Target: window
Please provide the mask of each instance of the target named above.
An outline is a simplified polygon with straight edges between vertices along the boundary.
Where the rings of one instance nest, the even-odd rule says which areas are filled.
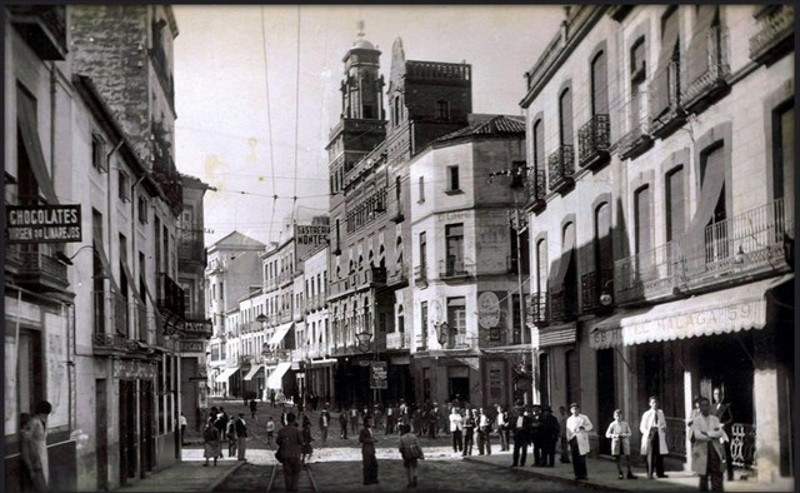
[[[118,175],[118,191],[119,199],[127,203],[130,199],[130,193],[128,181],[128,176],[126,172],[122,170],[119,170]]]
[[[450,116],[450,105],[448,101],[444,100],[438,100],[437,103],[437,119],[442,120],[449,120]]]
[[[427,253],[426,236],[426,232],[421,232],[419,235],[420,260],[420,267],[424,272],[426,268],[427,264]]]
[[[566,88],[562,92],[559,98],[560,136],[560,141],[562,146],[569,146],[573,145],[573,138],[572,105],[572,98],[570,88]]]
[[[646,79],[646,59],[645,38],[642,36],[635,41],[630,50],[631,74],[631,80],[638,83]]]
[[[419,197],[418,203],[421,203],[425,201],[424,177],[425,176],[420,176],[419,179]]]
[[[466,335],[466,305],[464,297],[453,297],[451,298],[447,298],[447,319],[449,330],[449,335]]]
[[[669,242],[674,240],[678,240],[683,233],[685,228],[685,203],[686,199],[684,191],[684,171],[682,165],[668,172],[665,180],[666,192],[666,201],[665,205],[666,209],[666,240]]]
[[[651,199],[649,186],[644,186],[635,192],[634,208],[635,228],[635,254],[651,251],[652,247],[651,239],[652,235],[650,220],[650,207]]]
[[[772,146],[773,158],[773,195],[775,199],[784,199],[783,211],[794,211],[794,177],[795,155],[795,132],[794,109],[793,101],[789,101],[776,109],[773,113],[773,142]]]
[[[455,192],[460,191],[459,180],[459,169],[457,165],[453,166],[448,166],[447,171],[447,191],[451,192]]]
[[[660,116],[669,109],[674,101],[674,86],[679,78],[679,69],[677,64],[679,48],[679,27],[677,6],[671,6],[661,20],[661,50],[659,54],[658,65],[651,81],[651,96],[652,106],[651,111],[654,118]]]
[[[603,115],[608,114],[608,98],[607,75],[607,68],[606,55],[605,51],[601,51],[593,59],[591,65],[591,79],[592,101],[592,115]]]
[[[395,197],[397,205],[397,209],[399,213],[400,212],[402,208],[401,207],[401,177],[397,176],[395,180]]]
[[[537,242],[537,264],[538,272],[536,280],[536,291],[539,293],[544,293],[547,289],[547,274],[548,270],[547,259],[547,243],[546,239],[542,239]]]
[[[544,123],[541,118],[534,123],[533,132],[533,151],[534,169],[543,171],[546,169],[544,147]]]
[[[465,272],[464,259],[464,233],[463,222],[458,224],[445,225],[446,241],[446,275],[451,276]]]
[[[107,163],[105,153],[105,147],[102,139],[98,134],[92,134],[92,167],[102,173],[107,171]]]
[[[138,219],[141,224],[148,224],[148,204],[146,198],[143,196],[138,196]]]
[[[422,301],[420,306],[421,326],[421,330],[422,340],[425,341],[428,330],[428,301]]]
[[[520,310],[520,298],[519,294],[512,294],[512,344],[522,344],[522,322]]]
[[[611,229],[611,217],[610,206],[608,202],[604,202],[597,207],[595,211],[595,267],[599,275],[598,280],[603,281],[608,280],[613,278],[613,259]],[[600,285],[601,290],[604,287]]]
[[[93,261],[92,274],[93,296],[94,333],[99,334],[105,333],[105,306],[104,267],[100,255],[100,251],[102,248],[103,226],[103,215],[92,207],[92,217]]]

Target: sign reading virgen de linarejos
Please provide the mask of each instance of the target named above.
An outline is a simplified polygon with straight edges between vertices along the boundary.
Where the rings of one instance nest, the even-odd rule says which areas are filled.
[[[81,221],[81,205],[56,205],[16,206],[6,205],[6,241],[11,244],[30,243],[49,243],[80,242],[82,238]]]

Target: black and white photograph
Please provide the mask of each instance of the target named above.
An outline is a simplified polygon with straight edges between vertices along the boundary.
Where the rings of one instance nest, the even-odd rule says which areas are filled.
[[[510,4],[498,5],[19,3],[1,6],[4,16],[4,490],[11,492],[308,492],[795,491],[795,384],[795,24],[792,4]]]

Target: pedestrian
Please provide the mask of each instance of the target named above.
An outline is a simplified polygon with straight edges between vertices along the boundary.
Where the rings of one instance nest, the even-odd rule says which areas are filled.
[[[414,410],[412,419],[413,423],[413,428],[415,435],[419,435],[423,433],[423,418],[421,409],[418,407]]]
[[[514,433],[513,437],[514,439],[513,460],[512,467],[525,466],[529,438],[530,424],[530,414],[527,408],[523,410],[518,405],[516,409],[517,415],[514,419],[513,429]]]
[[[256,415],[257,407],[257,403],[255,399],[251,399],[249,405],[250,410],[251,414],[251,419],[255,419]]]
[[[321,436],[322,443],[326,443],[328,431],[330,420],[330,414],[328,410],[329,405],[330,404],[326,403],[320,414],[319,420],[319,424]]]
[[[732,432],[731,427],[733,423],[733,417],[731,408],[731,404],[724,399],[724,392],[721,387],[713,388],[713,403],[710,410],[711,414],[715,415],[719,420],[725,433],[726,437],[730,437]],[[725,453],[725,457],[727,477],[727,481],[733,481],[733,465],[731,451],[731,444],[730,440],[726,438],[722,443]]]
[[[188,426],[188,422],[183,412],[181,412],[179,417],[179,421],[180,437],[181,445],[184,446],[185,444],[185,434]]]
[[[437,415],[438,422],[437,426],[439,431],[443,433],[449,434],[449,416],[448,412],[449,406],[439,406],[438,417]]]
[[[266,426],[267,444],[270,449],[272,446],[272,442],[275,430],[275,424],[273,420],[272,416],[269,416]]]
[[[300,430],[295,425],[296,418],[293,412],[288,415],[288,423],[279,430],[277,435],[276,442],[283,455],[282,466],[284,476],[285,488],[288,491],[298,491],[298,480],[302,468],[301,461],[301,450],[303,443]]]
[[[248,435],[248,431],[246,423],[244,417],[245,417],[244,413],[239,413],[239,417],[235,422],[235,429],[237,440],[237,447],[238,451],[237,460],[244,461],[246,460],[245,456],[246,452],[246,442]]]
[[[477,449],[479,453],[481,452],[482,436],[480,429],[480,414],[478,408],[472,408],[472,415],[474,422],[473,438],[472,445]]]
[[[311,443],[313,439],[311,432],[311,425],[310,420],[306,421],[304,419],[301,435],[303,443],[301,449],[301,464],[305,467],[308,459],[309,461],[313,452],[313,448]]]
[[[425,458],[418,438],[415,434],[411,433],[410,426],[403,424],[400,428],[401,436],[399,440],[399,448],[407,476],[408,482],[407,487],[417,487],[418,483],[417,474],[417,470],[418,460]]]
[[[226,437],[228,424],[229,422],[228,416],[223,407],[221,406],[217,412],[216,418],[215,425],[219,432],[220,440]],[[221,450],[219,458],[223,458]]]
[[[462,456],[471,456],[473,447],[474,431],[476,426],[476,422],[472,410],[466,408],[463,423],[463,447]]]
[[[236,419],[229,419],[226,430],[226,437],[228,441],[228,447],[229,457],[236,455],[237,450],[238,438],[236,430]]]
[[[288,424],[288,414],[289,414],[285,408],[283,408],[280,416],[280,420],[281,426],[287,426]]]
[[[385,434],[389,435],[395,433],[396,423],[396,411],[391,401],[386,408],[386,429]]]
[[[384,430],[384,434],[385,432],[383,417],[383,413],[378,403],[377,402],[374,406],[373,414],[374,418],[374,427],[376,431]]]
[[[34,415],[27,418],[21,428],[20,455],[25,468],[25,476],[26,481],[34,491],[41,492],[48,491],[49,483],[49,462],[46,442],[48,433],[47,428],[48,417],[52,410],[52,405],[47,401],[39,401],[34,407]]]
[[[378,484],[378,464],[376,456],[375,445],[376,440],[370,417],[364,418],[364,424],[359,436],[359,441],[362,445],[363,485]]]
[[[269,400],[272,408],[275,408],[276,406],[276,394],[275,390],[270,390],[269,393]]]
[[[429,410],[427,418],[428,433],[428,437],[432,439],[437,439],[438,418],[439,410],[438,405],[435,401],[432,406]]]
[[[631,471],[630,447],[630,437],[632,433],[631,429],[628,423],[623,420],[622,412],[619,408],[613,412],[614,420],[609,426],[605,434],[606,438],[611,439],[611,455],[615,457],[618,471],[618,479],[623,480],[625,477],[622,470],[621,463],[622,456],[626,458],[627,471],[627,479],[638,479]]]
[[[482,408],[480,407],[477,426],[479,435],[478,444],[479,455],[491,455],[491,445],[490,432],[491,434],[492,421]]]
[[[558,418],[560,426],[560,463],[570,463],[567,437],[566,430],[566,422],[569,416],[567,415],[566,406],[559,406],[559,414]]]
[[[221,455],[221,440],[219,431],[215,424],[213,418],[209,418],[203,431],[204,449],[204,455],[205,461],[204,466],[208,466],[210,458],[213,458],[214,467],[217,465],[217,460]]]
[[[408,406],[405,402],[405,400],[401,398],[399,407],[398,412],[398,423],[406,424],[410,424],[410,411]]]
[[[577,480],[587,480],[588,476],[586,464],[586,457],[590,451],[590,447],[587,433],[593,429],[593,425],[587,416],[580,413],[580,408],[577,403],[570,404],[570,410],[572,414],[568,419],[566,425],[567,437],[571,450],[574,474]]]
[[[529,441],[533,450],[533,462],[532,467],[542,467],[543,447],[543,439],[544,435],[543,430],[543,423],[541,415],[541,405],[537,404],[533,404],[530,423],[530,430]]]
[[[694,418],[689,432],[692,439],[692,471],[699,475],[699,491],[708,491],[710,480],[712,491],[723,491],[723,479],[722,462],[724,458],[724,450],[721,440],[727,438],[722,425],[718,417],[710,413],[711,407],[708,399],[701,396],[697,402],[701,413]]]
[[[541,438],[542,444],[542,467],[554,467],[556,443],[558,442],[560,431],[560,425],[557,419],[552,413],[552,408],[548,405],[542,405],[542,413],[541,417],[542,425],[542,434]]]
[[[462,432],[463,428],[463,419],[458,408],[452,407],[449,419],[449,429],[452,436],[452,444],[454,453],[462,452],[463,446]]]
[[[642,436],[641,443],[641,454],[646,457],[648,479],[652,479],[654,471],[659,478],[666,478],[667,476],[664,472],[664,468],[663,457],[668,454],[668,449],[666,439],[666,431],[667,425],[665,416],[663,412],[658,406],[658,402],[656,396],[650,396],[649,401],[650,409],[643,414],[640,423],[640,431]]]
[[[496,424],[501,446],[501,451],[506,451],[510,450],[509,441],[510,430],[509,413],[505,410],[503,406],[497,405],[497,413]]]
[[[339,415],[340,431],[340,438],[347,440],[348,438],[347,434],[348,428],[348,418],[346,410],[342,410]]]
[[[359,413],[355,404],[351,405],[350,413],[348,419],[351,425],[351,433],[355,435],[358,430],[357,430],[359,419]]]

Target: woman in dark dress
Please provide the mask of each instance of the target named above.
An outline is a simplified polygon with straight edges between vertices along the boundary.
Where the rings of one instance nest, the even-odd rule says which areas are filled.
[[[304,421],[304,422],[301,434],[303,444],[301,447],[301,462],[304,466],[310,458],[312,454],[313,450],[311,443],[313,440],[311,433],[311,426],[310,421]]]
[[[372,423],[370,418],[364,418],[364,426],[361,431],[359,437],[359,441],[362,445],[363,477],[363,484],[366,485],[379,483],[378,478],[378,464],[376,456],[375,445],[376,439]]]

